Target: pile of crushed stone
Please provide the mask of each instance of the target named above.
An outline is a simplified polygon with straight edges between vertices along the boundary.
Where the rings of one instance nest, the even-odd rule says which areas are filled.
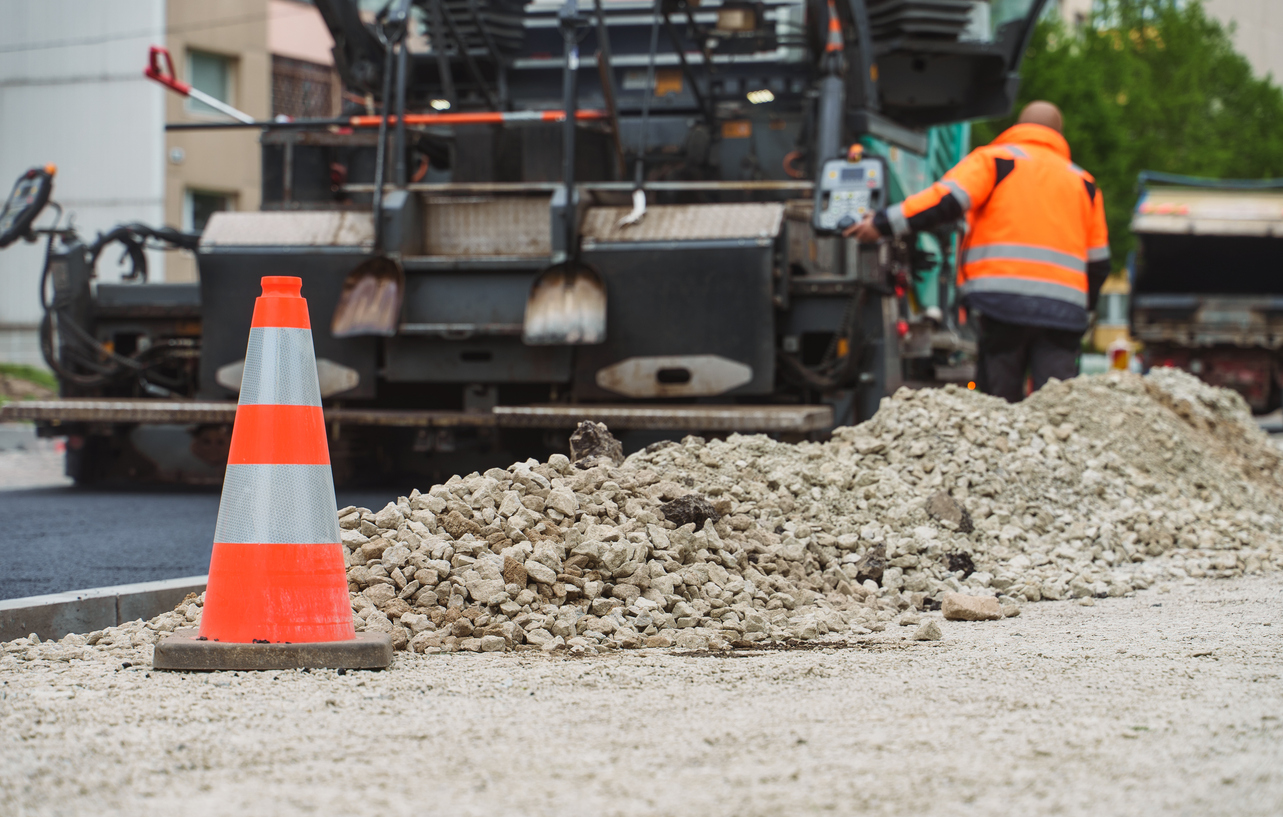
[[[829,442],[789,444],[758,435],[659,443],[625,459],[608,445],[596,445],[577,463],[562,455],[459,477],[373,511],[352,507],[339,511],[357,630],[389,632],[397,649],[497,651],[532,647],[581,653],[648,646],[700,649],[876,632],[894,624],[915,625],[939,606],[946,591],[995,597],[1007,616],[1038,600],[1119,596],[1164,581],[1231,576],[1282,569],[1283,452],[1270,445],[1240,397],[1176,370],[1158,369],[1145,376],[1118,373],[1054,382],[1018,405],[958,388],[896,392],[867,424],[835,430]],[[90,635],[83,643],[135,647],[198,620],[200,600],[193,597],[171,614]]]

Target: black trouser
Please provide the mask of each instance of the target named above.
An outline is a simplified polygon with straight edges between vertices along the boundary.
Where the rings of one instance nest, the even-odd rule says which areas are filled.
[[[977,385],[981,391],[1014,402],[1023,399],[1027,372],[1031,375],[1034,389],[1040,389],[1051,377],[1066,380],[1078,375],[1078,357],[1083,333],[1079,332],[1008,323],[980,316],[977,373]]]

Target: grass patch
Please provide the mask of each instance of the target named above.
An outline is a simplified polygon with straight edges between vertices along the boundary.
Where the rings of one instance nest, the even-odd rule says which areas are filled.
[[[7,377],[28,381],[56,391],[58,387],[57,379],[51,372],[28,365],[0,363],[0,375]]]

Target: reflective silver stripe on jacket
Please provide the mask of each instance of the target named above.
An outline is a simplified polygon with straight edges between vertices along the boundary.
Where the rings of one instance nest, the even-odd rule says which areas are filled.
[[[897,204],[887,208],[886,211],[888,222],[892,229],[893,233],[896,237],[907,235],[910,231],[907,219],[904,214],[902,204]]]
[[[273,464],[228,464],[226,472],[213,542],[264,544],[319,544],[340,542],[331,465]]]
[[[312,338],[309,328],[251,328],[240,394],[239,405],[285,405],[322,406]]]
[[[964,212],[971,210],[971,198],[966,190],[958,182],[951,180],[942,180],[941,184],[948,188],[961,205]]]
[[[1104,246],[1102,247],[1095,247],[1088,250],[1087,258],[1088,262],[1108,261],[1111,257],[1110,246]]]
[[[964,264],[987,260],[1011,260],[1044,263],[1065,268],[1080,273],[1086,273],[1086,261],[1071,254],[1033,245],[1011,244],[989,244],[969,248],[964,255]]]
[[[980,293],[997,293],[1035,296],[1067,302],[1086,309],[1088,305],[1088,296],[1086,292],[1058,283],[1005,276],[984,276],[966,281],[959,291],[962,296]]]
[[[1022,149],[1014,145],[1001,145],[1000,147],[1004,148],[1018,158],[1023,159],[1027,159],[1031,157]]]

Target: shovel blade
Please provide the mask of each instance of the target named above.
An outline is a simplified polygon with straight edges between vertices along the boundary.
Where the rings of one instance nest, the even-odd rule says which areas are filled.
[[[331,334],[337,338],[372,335],[389,337],[396,334],[400,317],[402,299],[405,287],[404,273],[399,264],[386,257],[379,256],[364,261],[346,277],[331,323]]]
[[[528,345],[587,345],[603,343],[606,337],[606,290],[599,276],[591,268],[581,264],[570,265],[560,264],[543,271],[533,284],[527,302],[523,327],[523,341]]]

